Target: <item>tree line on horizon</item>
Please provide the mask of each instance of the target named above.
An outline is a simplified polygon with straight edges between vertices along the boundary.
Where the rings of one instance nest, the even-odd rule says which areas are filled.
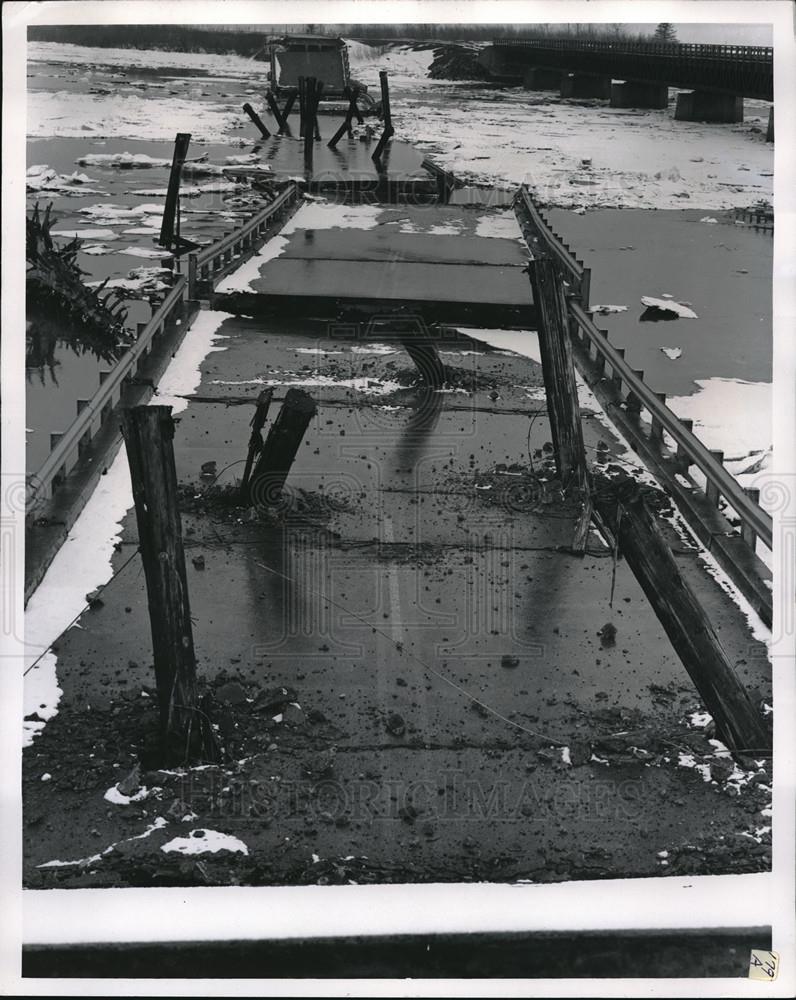
[[[99,47],[146,48],[193,52],[234,53],[250,57],[260,53],[268,36],[290,33],[312,33],[342,35],[348,38],[377,41],[487,41],[499,38],[546,38],[639,41],[659,40],[677,41],[673,24],[661,24],[649,34],[628,31],[623,24],[497,24],[405,23],[401,24],[273,25],[154,25],[150,24],[64,25],[30,26],[27,33],[30,41],[60,42]]]

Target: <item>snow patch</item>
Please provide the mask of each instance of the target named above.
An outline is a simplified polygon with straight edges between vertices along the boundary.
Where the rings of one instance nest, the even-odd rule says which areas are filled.
[[[185,837],[176,837],[161,846],[161,851],[166,853],[175,852],[187,855],[210,853],[216,853],[220,851],[226,851],[248,855],[248,848],[243,841],[231,835],[207,829],[194,829]]]

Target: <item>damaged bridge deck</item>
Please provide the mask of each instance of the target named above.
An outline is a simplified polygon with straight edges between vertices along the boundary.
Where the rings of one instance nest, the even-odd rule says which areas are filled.
[[[576,513],[563,502],[544,445],[549,438],[540,364],[460,335],[439,344],[451,389],[431,394],[419,387],[410,358],[390,336],[331,336],[324,324],[270,323],[220,314],[215,347],[202,364],[201,383],[180,415],[174,440],[200,677],[230,759],[220,766],[164,771],[147,759],[146,738],[155,721],[146,590],[136,557],[135,517],[126,516],[113,579],[92,609],[57,644],[61,707],[26,755],[26,883],[31,886],[506,880],[760,870],[768,848],[753,838],[766,790],[739,773],[686,719],[700,707],[692,686],[626,564],[618,563],[612,609],[612,556],[594,533],[582,559],[569,552]],[[220,471],[244,449],[254,399],[267,382],[281,398],[289,385],[303,385],[319,404],[290,476],[285,504],[266,517],[239,506],[232,486],[241,467]],[[767,661],[724,592],[699,568],[696,551],[679,542],[678,558],[705,602],[747,683],[765,688]],[[228,849],[195,857],[180,852],[194,829],[223,840]],[[583,409],[587,447],[612,438],[591,409]],[[200,468],[213,460],[221,473],[211,486]],[[123,780],[141,753],[145,764],[128,785]],[[598,634],[608,620],[618,629],[613,643]],[[708,771],[680,766],[684,754]]]
[[[307,199],[282,230],[217,284],[206,279],[203,309],[180,349],[200,361],[198,376],[169,397],[166,386],[153,402],[179,404],[174,445],[202,705],[226,754],[220,764],[165,769],[152,741],[158,725],[146,590],[133,510],[123,518],[108,586],[55,645],[61,701],[24,756],[24,883],[30,887],[556,880],[765,870],[769,863],[770,775],[763,760],[738,766],[717,742],[691,681],[628,566],[592,531],[583,556],[571,551],[579,507],[566,499],[556,478],[524,245],[512,213],[471,206],[352,204]],[[317,404],[278,506],[259,510],[241,505],[238,488],[255,401],[266,385],[275,391],[268,427],[290,386],[303,387]],[[678,565],[708,614],[741,680],[761,699],[771,694],[767,654],[658,490],[657,501]],[[592,394],[579,386],[585,450],[596,464],[620,463],[642,483],[651,481],[612,431]],[[446,378],[443,390],[425,388],[406,349],[407,332],[427,337],[430,325]],[[299,143],[273,138],[264,158],[293,173]],[[350,139],[350,157],[364,172],[362,143]],[[317,165],[346,163],[323,148]],[[127,472],[123,451],[109,477]],[[409,158],[403,172],[415,178],[419,165]],[[409,153],[396,144],[393,168]]]

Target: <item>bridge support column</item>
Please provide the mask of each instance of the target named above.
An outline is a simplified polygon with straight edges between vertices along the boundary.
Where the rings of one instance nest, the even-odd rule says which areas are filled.
[[[768,124],[767,128],[766,137],[766,142],[774,142],[774,109],[773,104],[769,112]]]
[[[610,100],[610,106],[616,108],[663,109],[668,108],[668,87],[664,85],[653,84],[631,81],[627,81],[623,83],[613,83],[611,87]]]
[[[734,123],[743,122],[743,97],[727,94],[704,91],[678,93],[674,120],[722,123]]]
[[[543,67],[536,67],[527,69],[523,79],[523,87],[527,90],[559,90],[561,86],[563,72],[559,70]]]
[[[564,98],[592,98],[609,99],[611,95],[611,77],[577,73],[575,74],[565,74],[561,79],[561,91],[560,96]]]

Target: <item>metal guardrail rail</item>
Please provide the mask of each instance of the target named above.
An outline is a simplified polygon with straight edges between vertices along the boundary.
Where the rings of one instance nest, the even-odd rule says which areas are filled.
[[[609,365],[619,393],[625,386],[626,396],[638,410],[645,410],[650,416],[653,437],[661,441],[664,430],[676,444],[678,459],[699,469],[706,481],[705,495],[717,507],[722,496],[741,520],[743,537],[749,540],[754,552],[754,538],[758,537],[771,550],[773,542],[773,519],[750,497],[716,457],[692,432],[628,364],[624,359],[624,351],[611,345],[605,332],[597,328],[588,312],[588,269],[574,257],[568,247],[557,237],[535,205],[528,189],[522,186],[515,201],[547,251],[559,262],[565,272],[567,281],[578,294],[568,297],[569,313],[575,325],[587,339],[602,365]]]
[[[220,278],[222,272],[226,273],[237,258],[250,249],[264,233],[272,219],[293,204],[299,196],[299,186],[291,181],[287,188],[263,209],[257,213],[246,223],[210,246],[198,251],[190,253],[188,257],[188,298],[196,298],[200,283],[206,285]]]
[[[65,432],[52,436],[54,446],[38,471],[27,478],[26,503],[29,510],[37,500],[50,498],[80,459],[84,445],[106,421],[121,397],[126,381],[133,376],[141,360],[149,353],[153,339],[161,333],[176,313],[182,315],[187,285],[186,277],[180,274],[147,323],[139,324],[137,340],[122,356],[111,371],[100,373],[100,385],[90,400],[77,400],[78,415]]]
[[[51,499],[62,483],[79,462],[84,448],[107,421],[120,401],[125,385],[135,374],[142,359],[148,355],[153,341],[173,319],[183,315],[185,302],[197,298],[199,276],[211,280],[233,263],[234,257],[249,249],[264,232],[272,218],[294,202],[299,194],[299,187],[292,182],[285,190],[244,224],[212,245],[189,255],[189,276],[179,275],[148,321],[138,325],[136,341],[121,357],[110,371],[100,371],[100,385],[90,400],[77,400],[77,417],[64,432],[51,435],[51,451],[39,469],[26,478],[26,504],[28,515],[32,514],[39,502]]]

